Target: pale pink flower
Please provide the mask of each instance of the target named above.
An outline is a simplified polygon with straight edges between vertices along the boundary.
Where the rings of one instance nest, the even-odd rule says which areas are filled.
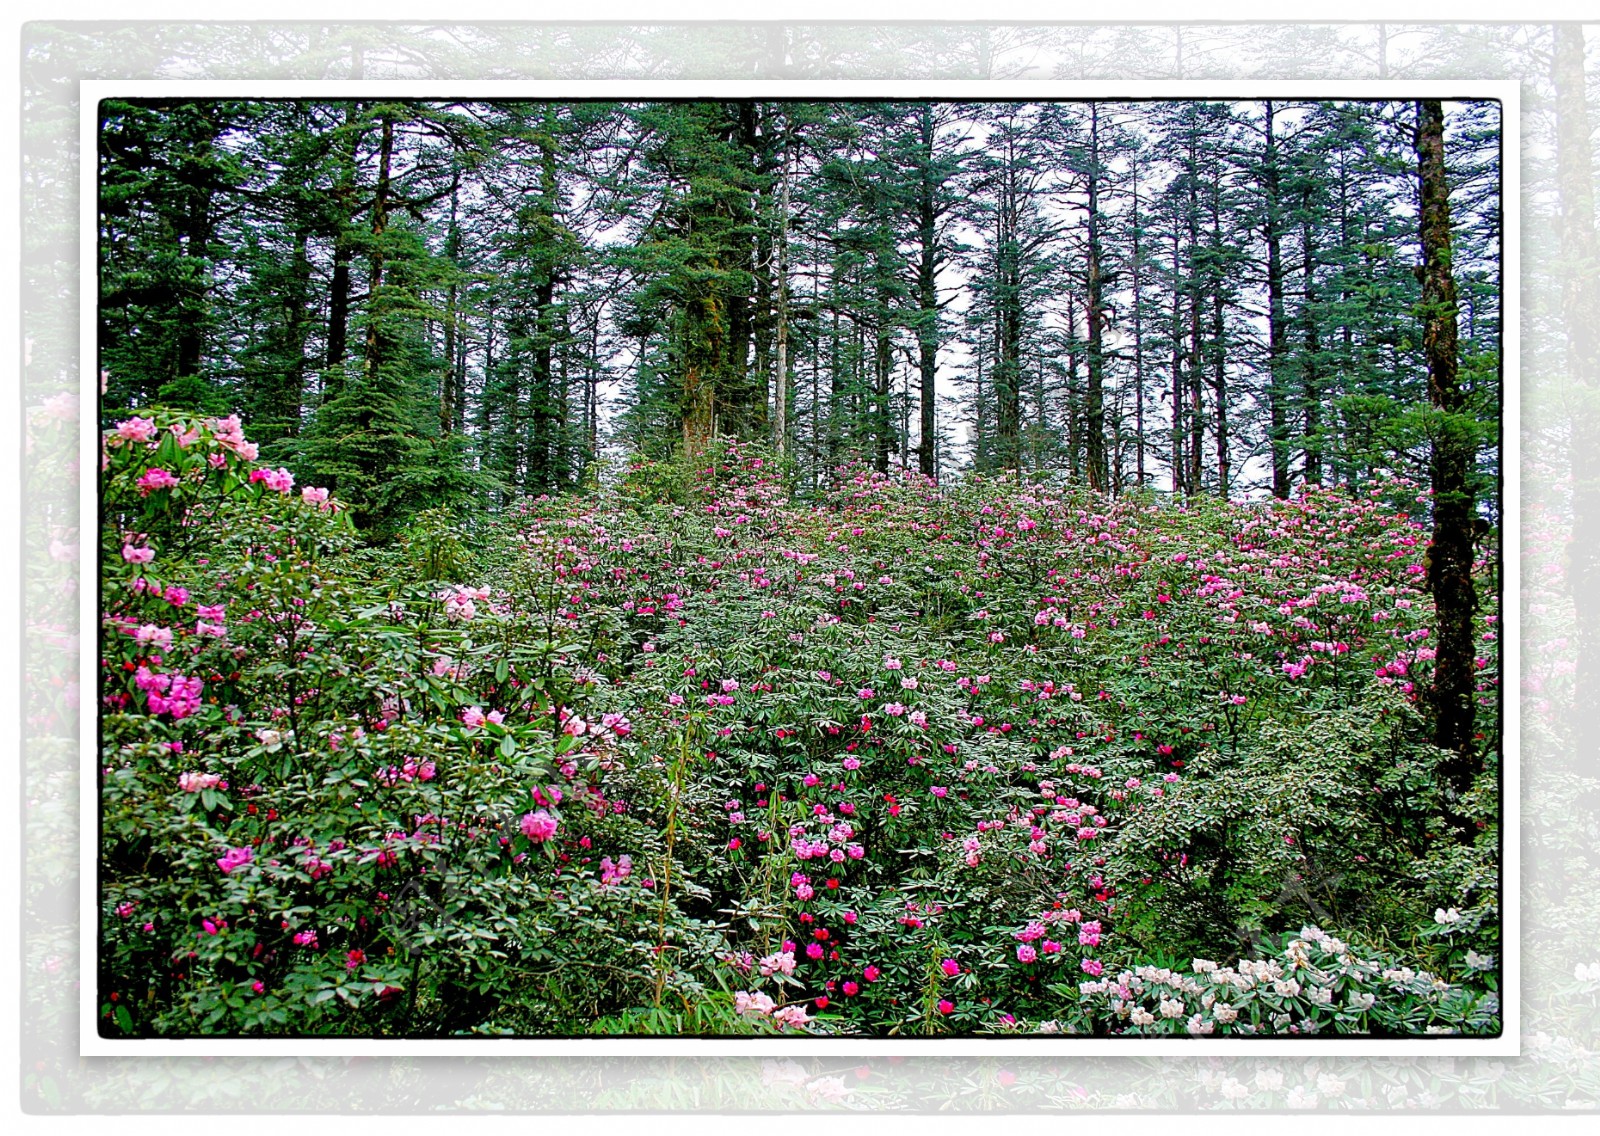
[[[774,1007],[773,999],[767,994],[760,992],[752,992],[740,991],[735,993],[735,1005],[737,1013],[744,1014],[752,1012],[763,1015],[770,1014]]]
[[[786,975],[792,975],[795,968],[795,961],[792,949],[767,955],[758,960],[757,965],[762,975],[769,977],[777,972]]]
[[[803,1005],[793,1004],[774,1011],[771,1015],[772,1019],[784,1028],[801,1028],[811,1020]]]
[[[139,627],[134,634],[136,641],[142,645],[156,648],[163,651],[167,650],[171,645],[173,636],[171,630],[152,624],[146,624]]]
[[[208,773],[194,772],[187,772],[179,775],[178,782],[181,791],[189,793],[198,793],[206,789],[214,788],[221,784],[223,779],[220,775]]]
[[[118,436],[127,441],[138,442],[147,442],[156,434],[156,428],[154,420],[135,417],[119,423],[116,429]]]

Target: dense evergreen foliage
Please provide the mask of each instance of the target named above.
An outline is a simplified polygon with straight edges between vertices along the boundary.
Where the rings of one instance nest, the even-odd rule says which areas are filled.
[[[105,418],[155,402],[248,415],[269,453],[342,494],[364,528],[384,535],[418,508],[467,499],[493,512],[521,497],[581,487],[605,454],[701,449],[713,435],[770,442],[814,489],[849,457],[946,478],[966,468],[1083,485],[1115,495],[1139,488],[1237,497],[1427,473],[1441,419],[1429,409],[1415,104],[1375,102],[991,103],[844,102],[462,103],[377,101],[108,103],[103,108],[101,365],[110,372]],[[1500,394],[1498,105],[1453,102],[1439,132],[1459,316],[1459,398],[1443,411],[1460,418],[1475,499],[1487,501]]]

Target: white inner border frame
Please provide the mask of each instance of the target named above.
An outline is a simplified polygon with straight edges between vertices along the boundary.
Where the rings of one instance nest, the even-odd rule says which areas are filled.
[[[1310,1057],[1332,1055],[1398,1057],[1519,1056],[1521,1052],[1520,845],[1520,209],[1520,85],[1515,81],[1281,81],[1024,81],[858,80],[249,81],[88,80],[80,82],[80,470],[80,636],[80,959],[79,1052],[81,1056],[357,1056],[744,1057],[937,1056]],[[1501,805],[1502,1033],[1498,1038],[1430,1037],[1374,1039],[1355,1036],[1091,1038],[1049,1035],[930,1038],[770,1038],[686,1039],[636,1037],[516,1039],[114,1039],[98,1034],[99,578],[98,177],[99,103],[106,98],[355,98],[371,96],[432,99],[611,99],[621,101],[697,98],[906,99],[1043,101],[1200,99],[1249,101],[1263,99],[1497,100],[1501,105],[1502,294],[1501,441]]]

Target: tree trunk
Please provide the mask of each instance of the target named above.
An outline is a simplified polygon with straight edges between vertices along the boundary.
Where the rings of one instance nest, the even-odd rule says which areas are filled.
[[[1471,574],[1474,503],[1469,481],[1474,453],[1473,427],[1458,378],[1457,307],[1451,264],[1451,230],[1444,156],[1444,118],[1441,100],[1418,101],[1417,148],[1421,207],[1420,232],[1423,261],[1422,296],[1423,344],[1428,366],[1429,399],[1443,419],[1433,443],[1430,468],[1433,497],[1433,528],[1427,579],[1435,600],[1437,631],[1434,681],[1429,695],[1435,719],[1434,744],[1452,752],[1440,770],[1446,782],[1457,795],[1464,794],[1481,768],[1473,736],[1475,675],[1472,622],[1477,600]]]
[[[191,287],[184,288],[193,307],[179,323],[176,345],[173,378],[198,377],[201,373],[204,351],[204,334],[205,320],[201,317],[207,306],[206,286],[203,279]],[[187,186],[187,213],[181,222],[182,231],[179,235],[186,257],[193,261],[209,265],[208,251],[212,237],[212,189],[208,178],[203,183]],[[209,140],[195,144],[201,152],[210,147]]]
[[[312,269],[308,254],[309,232],[304,228],[296,230],[292,264],[292,293],[286,298],[289,307],[288,334],[292,355],[291,371],[285,376],[281,410],[285,431],[290,436],[298,435],[303,414],[306,382],[306,348],[310,324],[309,305],[311,297]]]
[[[1087,172],[1087,253],[1086,279],[1087,289],[1087,376],[1084,409],[1085,461],[1090,489],[1102,493],[1107,486],[1103,392],[1103,318],[1101,252],[1099,242],[1099,189],[1098,104],[1091,104],[1089,168]]]
[[[1203,345],[1201,311],[1202,302],[1199,275],[1194,262],[1198,248],[1198,190],[1199,172],[1197,131],[1192,127],[1189,139],[1189,169],[1187,223],[1189,240],[1190,270],[1188,281],[1190,330],[1188,378],[1190,404],[1188,420],[1189,425],[1187,490],[1191,495],[1199,493],[1201,485],[1204,432],[1203,381]]]
[[[1302,237],[1303,262],[1302,267],[1304,295],[1302,312],[1304,337],[1302,376],[1302,395],[1304,402],[1304,479],[1307,484],[1320,485],[1322,480],[1323,450],[1321,415],[1321,386],[1318,362],[1320,347],[1315,304],[1315,237],[1309,202],[1310,188],[1305,191]]]
[[[777,253],[777,300],[775,340],[774,416],[772,434],[775,452],[780,459],[786,455],[789,429],[788,312],[788,260],[790,197],[788,140],[786,135],[781,161],[781,185],[779,211],[780,224]]]
[[[731,289],[724,297],[727,330],[724,341],[726,357],[717,386],[719,429],[742,436],[764,432],[767,426],[765,392],[765,376],[752,368],[751,350],[763,303],[764,284],[756,283],[751,296],[743,289]],[[753,101],[740,102],[735,127],[740,159],[747,169],[757,163],[761,141],[758,105]],[[766,270],[757,238],[746,233],[730,238],[729,262],[737,265],[754,283],[762,280]],[[736,223],[742,226],[750,222],[753,199],[743,195],[729,206]],[[764,226],[756,225],[757,232],[764,231]]]
[[[1272,494],[1279,499],[1287,499],[1290,493],[1288,403],[1283,372],[1285,363],[1287,336],[1283,296],[1283,273],[1281,251],[1281,204],[1273,101],[1267,100],[1264,105],[1264,147],[1262,182],[1265,210],[1264,232],[1267,250],[1268,318],[1269,323],[1268,350],[1269,439],[1271,446]]]
[[[918,123],[921,176],[919,187],[919,229],[920,255],[918,265],[920,420],[919,469],[925,476],[936,477],[936,388],[938,337],[937,255],[937,218],[933,164],[934,160],[934,127],[932,106],[924,104],[919,113]]]
[[[378,176],[371,213],[372,244],[369,259],[368,296],[368,315],[364,363],[365,376],[369,385],[376,385],[386,343],[383,326],[385,319],[381,294],[385,261],[383,250],[383,237],[387,230],[393,139],[393,118],[386,113],[381,120]]]
[[[996,356],[993,373],[996,407],[998,457],[1001,468],[1020,475],[1021,456],[1020,447],[1020,359],[1021,319],[1020,274],[1015,196],[1013,182],[1014,172],[1008,169],[997,218]]]
[[[1136,472],[1136,486],[1142,490],[1146,482],[1146,445],[1144,412],[1145,392],[1143,373],[1142,334],[1141,267],[1140,238],[1142,228],[1139,217],[1138,168],[1136,164],[1131,168],[1132,186],[1132,251],[1131,266],[1134,370]]]
[[[460,412],[458,386],[457,354],[459,283],[458,275],[461,237],[458,222],[459,171],[452,182],[445,252],[451,273],[447,287],[443,333],[444,372],[440,382],[439,422],[441,435],[449,435],[456,429]]]
[[[545,493],[556,487],[557,444],[556,427],[564,407],[559,405],[555,386],[554,349],[557,333],[555,305],[556,285],[555,217],[559,209],[559,187],[554,140],[556,126],[553,107],[547,106],[538,142],[539,160],[538,195],[533,204],[537,239],[541,246],[535,253],[535,277],[532,288],[533,320],[529,396],[532,432],[527,445],[527,487],[530,492]]]
[[[1231,485],[1230,441],[1226,376],[1225,304],[1224,300],[1220,196],[1220,189],[1214,182],[1212,196],[1212,241],[1215,257],[1211,275],[1212,321],[1211,350],[1213,395],[1216,409],[1215,428],[1215,451],[1218,482],[1217,492],[1225,501],[1229,497]]]
[[[892,367],[892,327],[889,317],[893,296],[880,278],[880,289],[877,297],[878,317],[875,330],[873,405],[874,467],[880,473],[887,472],[889,455],[892,447],[892,420],[890,410],[890,383]]]
[[[1172,350],[1171,359],[1171,472],[1172,492],[1175,497],[1186,491],[1184,441],[1185,435],[1184,422],[1183,339],[1180,234],[1174,225],[1172,254],[1173,262],[1171,328],[1170,337]]]
[[[583,471],[586,475],[589,467],[597,459],[599,359],[598,350],[599,328],[599,317],[596,313],[591,324],[588,366],[585,389],[585,443]]]
[[[329,318],[324,383],[324,393],[331,396],[342,387],[342,367],[348,348],[348,332],[352,249],[343,235],[336,237],[330,283]]]

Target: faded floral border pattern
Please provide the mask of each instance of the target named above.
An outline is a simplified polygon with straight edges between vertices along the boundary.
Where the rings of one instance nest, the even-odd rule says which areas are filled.
[[[1600,32],[1575,25],[1352,24],[1015,26],[951,25],[526,25],[32,24],[22,30],[22,133],[24,505],[23,946],[22,1069],[24,1108],[37,1113],[303,1110],[308,1100],[327,1112],[836,1109],[912,1111],[1207,1110],[1552,1110],[1596,1108],[1600,1095],[1600,764],[1590,730],[1600,708],[1600,501],[1600,260],[1596,248],[1594,124]],[[480,79],[603,78],[1517,79],[1523,91],[1523,675],[1523,1056],[1515,1059],[950,1059],[474,1059],[81,1059],[77,1056],[78,596],[77,423],[78,79]]]

